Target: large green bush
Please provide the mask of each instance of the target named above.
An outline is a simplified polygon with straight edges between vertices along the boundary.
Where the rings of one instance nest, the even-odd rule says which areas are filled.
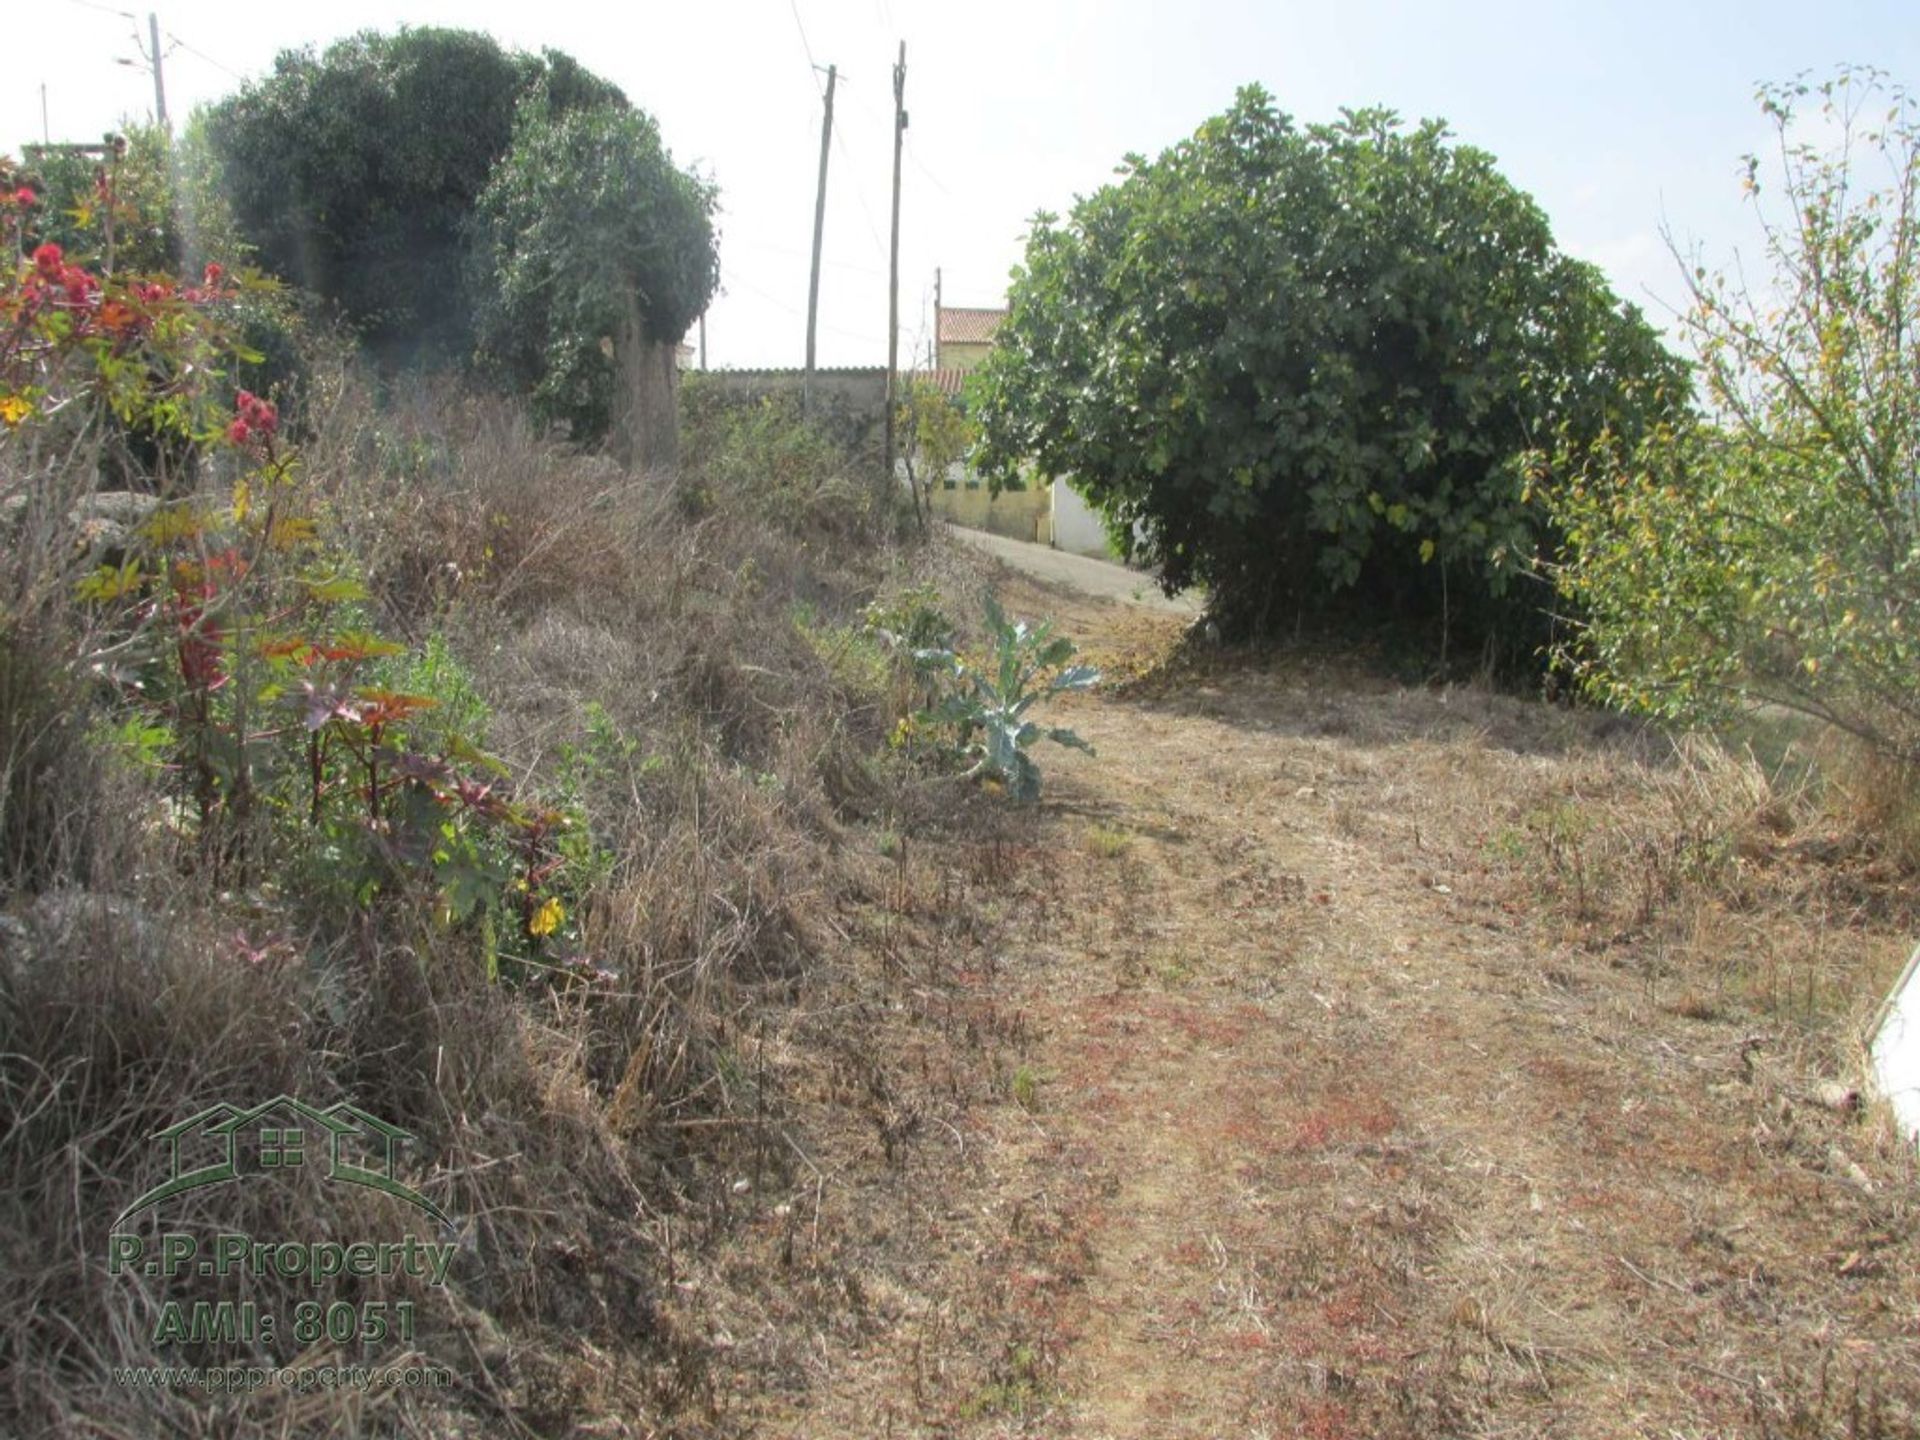
[[[1489,154],[1454,142],[1437,121],[1408,130],[1387,110],[1346,111],[1337,123],[1299,128],[1256,87],[1156,160],[1128,157],[1120,179],[1081,201],[1067,221],[1038,217],[978,397],[983,467],[1006,481],[1030,460],[1045,477],[1073,476],[1132,555],[1158,566],[1169,589],[1205,584],[1218,619],[1242,633],[1337,603],[1345,614],[1451,621],[1455,631],[1505,632],[1523,654],[1537,635],[1540,593],[1513,598],[1513,581],[1533,565],[1545,518],[1528,493],[1522,458],[1544,433],[1640,433],[1660,384],[1678,390],[1680,370],[1633,308],[1619,305],[1594,268],[1559,253],[1540,209],[1501,176]]]
[[[679,341],[709,302],[718,284],[718,248],[713,223],[716,193],[712,185],[674,166],[653,119],[636,110],[608,105],[562,111],[537,87],[522,106],[511,146],[478,201],[480,340],[483,355],[511,384],[531,390],[537,415],[566,425],[577,440],[606,435],[614,420],[618,366],[645,363],[642,356],[620,354],[623,343],[663,347]]]
[[[534,56],[509,52],[485,35],[455,29],[402,29],[391,36],[367,32],[337,43],[318,56],[309,48],[279,55],[272,75],[211,108],[203,128],[238,220],[266,268],[337,305],[375,354],[389,363],[464,363],[473,351],[475,297],[470,291],[470,218],[496,162],[509,150],[520,100],[535,89],[555,111],[584,106],[625,106],[620,92],[559,53]]]
[[[1763,224],[1772,275],[1728,278],[1691,265],[1683,332],[1698,356],[1708,412],[1636,436],[1615,436],[1573,482],[1549,492],[1569,543],[1560,585],[1587,617],[1573,656],[1591,692],[1605,701],[1682,719],[1708,718],[1759,701],[1823,718],[1903,761],[1920,760],[1920,385],[1913,345],[1920,326],[1920,117],[1910,96],[1871,72],[1845,72],[1827,84],[1766,87],[1758,98],[1779,132],[1779,171],[1749,159],[1746,182]]]

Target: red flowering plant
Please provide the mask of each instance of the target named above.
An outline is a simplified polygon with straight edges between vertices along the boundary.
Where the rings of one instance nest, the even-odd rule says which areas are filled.
[[[123,276],[76,260],[51,240],[23,248],[29,209],[16,186],[0,214],[14,229],[16,263],[0,265],[0,501],[17,494],[49,524],[57,587],[40,584],[35,604],[64,603],[76,666],[99,682],[116,731],[138,736],[137,757],[163,792],[186,860],[225,886],[248,887],[291,866],[314,899],[364,904],[383,894],[425,895],[444,922],[482,930],[490,973],[572,974],[577,967],[558,857],[572,822],[513,798],[501,767],[466,737],[429,722],[436,700],[391,683],[405,649],[371,633],[353,561],[326,542],[322,513],[271,397],[218,387],[225,367],[244,355],[228,322],[230,301],[248,283],[211,264],[189,284],[164,275]],[[97,482],[99,435],[110,419],[184,437],[201,456],[191,493],[143,501],[145,515],[109,546],[93,545],[93,570],[73,580],[74,525],[59,523]],[[18,578],[0,602],[0,624],[12,623],[26,590]]]
[[[211,440],[235,471],[230,488],[161,507],[140,529],[136,554],[85,579],[78,592],[89,605],[119,609],[123,628],[146,638],[123,653],[113,676],[122,702],[137,711],[142,734],[167,736],[161,776],[181,800],[179,825],[195,856],[225,883],[245,885],[271,868],[298,868],[303,892],[334,905],[366,905],[382,894],[424,897],[446,925],[471,925],[484,935],[489,974],[575,978],[584,972],[566,918],[564,849],[576,820],[514,799],[501,764],[451,727],[429,723],[437,697],[397,687],[410,654],[366,626],[365,593],[349,559],[327,546],[320,510],[281,431],[275,402],[241,390]]]

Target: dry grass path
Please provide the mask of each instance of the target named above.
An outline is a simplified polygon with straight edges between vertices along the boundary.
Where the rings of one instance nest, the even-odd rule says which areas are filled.
[[[1920,1396],[1920,1249],[1913,1177],[1867,1125],[1803,1102],[1825,1051],[1714,974],[1758,975],[1746,946],[1830,943],[1729,911],[1697,908],[1685,944],[1668,927],[1606,936],[1528,889],[1543,874],[1578,880],[1583,911],[1606,916],[1633,872],[1555,855],[1554,807],[1659,790],[1658,767],[1592,719],[1491,695],[1402,688],[1348,667],[1296,664],[1205,673],[1086,698],[1070,715],[1099,758],[1050,754],[1038,842],[1047,900],[1014,906],[999,938],[998,1002],[1026,1018],[1005,1101],[976,1123],[966,1201],[974,1223],[916,1305],[796,1433],[1179,1437],[1909,1435]],[[1120,669],[1169,641],[1180,621],[1021,582],[1007,596],[1018,613],[1049,612]],[[969,1380],[941,1392],[939,1350],[980,1334],[959,1312],[991,1303],[1000,1353],[950,1367]],[[1868,969],[1894,963],[1902,938],[1863,924],[1830,942]]]

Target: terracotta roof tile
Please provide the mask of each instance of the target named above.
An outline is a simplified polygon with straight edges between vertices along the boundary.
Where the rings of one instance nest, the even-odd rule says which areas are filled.
[[[959,308],[942,306],[938,312],[937,338],[940,343],[991,343],[997,330],[1010,313],[1006,308]]]

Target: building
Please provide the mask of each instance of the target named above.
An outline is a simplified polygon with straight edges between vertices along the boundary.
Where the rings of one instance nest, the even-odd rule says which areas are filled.
[[[1045,494],[1006,492],[996,497],[955,492],[978,489],[970,478],[936,496],[935,507],[954,523],[1049,544],[1056,548],[1107,559],[1114,553],[1103,522],[1065,481],[1055,480]],[[1007,308],[947,307],[937,297],[935,313],[935,367],[929,377],[947,396],[959,397],[967,374],[984,362],[1010,312]]]
[[[1004,308],[946,307],[936,299],[934,367],[928,377],[943,393],[956,398],[960,395],[966,374],[978,366],[991,351],[995,335],[1010,312]]]

